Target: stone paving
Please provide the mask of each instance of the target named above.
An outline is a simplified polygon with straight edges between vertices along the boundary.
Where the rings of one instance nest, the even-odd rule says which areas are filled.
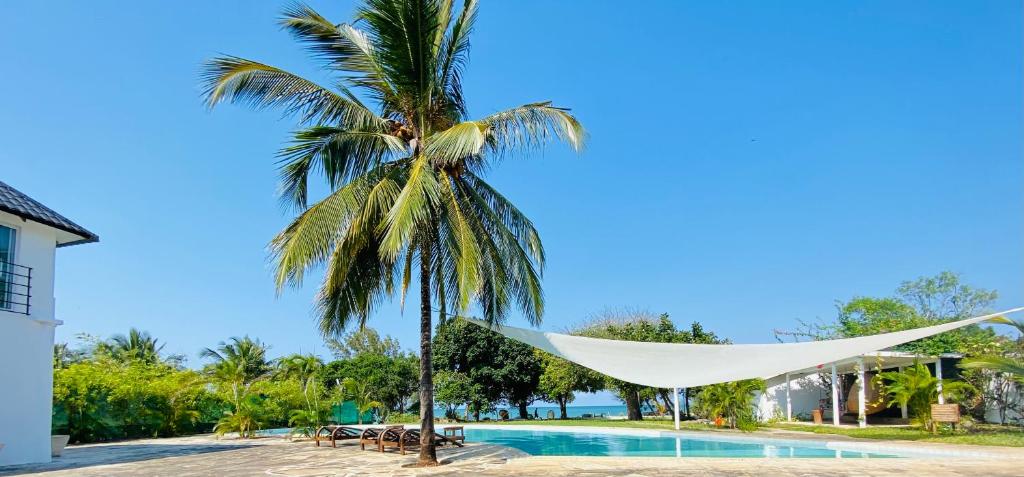
[[[634,477],[719,475],[726,476],[848,476],[852,477],[915,476],[1024,476],[1024,450],[991,448],[997,457],[981,458],[823,459],[817,458],[775,459],[569,457],[534,457],[506,447],[483,444],[469,444],[463,448],[441,448],[438,455],[443,465],[432,468],[413,468],[417,456],[361,451],[355,443],[339,443],[338,448],[316,447],[309,441],[291,442],[276,437],[248,441],[217,440],[208,435],[183,438],[147,440],[69,447],[62,457],[49,464],[0,469],[0,475],[38,475],[56,477],[85,476],[245,476],[260,475],[293,477],[348,476],[468,476],[499,477],[524,476],[567,477],[627,476]],[[948,446],[957,449],[976,449],[972,446]]]

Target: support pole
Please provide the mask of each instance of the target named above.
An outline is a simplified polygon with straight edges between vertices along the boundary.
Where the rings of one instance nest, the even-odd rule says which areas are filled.
[[[786,407],[786,421],[792,421],[792,411],[790,391],[791,385],[790,374],[786,372],[786,387],[785,391]]]
[[[831,386],[832,406],[833,422],[834,426],[839,426],[840,421],[839,408],[839,392],[837,384],[837,371],[835,363],[831,363]]]
[[[902,404],[901,405],[901,418],[904,419],[908,419],[908,409],[906,403]],[[899,373],[903,373],[905,369],[905,367],[899,366],[898,369]]]
[[[857,364],[858,368],[858,427],[862,428],[866,427],[866,385],[864,367],[864,362],[862,358],[858,358]]]
[[[943,380],[941,357],[940,357],[935,361],[935,366],[937,382],[938,404],[944,404],[943,390],[942,385],[942,378]]]
[[[680,417],[679,394],[679,388],[674,387],[673,390],[674,412],[674,426],[676,430],[680,430]]]

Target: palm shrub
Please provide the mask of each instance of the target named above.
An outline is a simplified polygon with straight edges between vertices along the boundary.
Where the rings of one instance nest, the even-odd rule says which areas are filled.
[[[353,401],[357,409],[358,417],[358,424],[362,424],[363,414],[374,409],[378,409],[384,405],[373,398],[373,391],[366,381],[361,381],[351,378],[345,378],[341,383],[344,399]]]
[[[266,420],[263,398],[254,394],[249,394],[240,399],[233,410],[225,411],[224,416],[214,425],[214,431],[219,437],[231,432],[237,432],[240,438],[254,438],[259,430],[265,426]]]
[[[696,412],[705,418],[710,419],[724,418],[730,428],[739,428],[745,431],[756,430],[757,420],[754,408],[754,400],[757,393],[762,392],[766,389],[765,381],[759,379],[751,379],[703,386],[697,397]]]
[[[324,421],[325,412],[321,403],[323,388],[320,384],[324,368],[322,360],[314,355],[306,355],[294,354],[277,359],[276,377],[287,380],[295,380],[299,382],[305,404],[303,409],[292,409],[289,413],[288,425],[298,431],[306,435],[311,435]]]
[[[554,138],[580,150],[585,136],[580,123],[566,110],[546,101],[530,103],[474,120],[468,119],[468,107],[461,86],[476,15],[477,0],[465,0],[460,10],[452,0],[366,0],[358,7],[355,24],[334,24],[306,5],[296,4],[286,9],[279,23],[307,47],[332,79],[330,88],[264,63],[231,56],[217,57],[206,64],[202,81],[209,106],[229,100],[259,108],[277,107],[297,117],[300,124],[291,143],[280,152],[283,200],[300,211],[295,220],[272,241],[277,286],[300,285],[307,270],[324,266],[325,275],[318,294],[317,307],[321,331],[328,337],[339,337],[353,320],[362,325],[384,299],[400,293],[403,301],[415,273],[419,282],[420,351],[421,465],[435,465],[431,363],[432,315],[435,309],[442,321],[448,314],[465,312],[473,301],[488,322],[501,322],[515,306],[529,322],[538,324],[544,311],[539,272],[544,262],[543,246],[533,225],[517,208],[483,179],[484,172],[503,156],[531,152]],[[308,179],[311,174],[323,175],[331,191],[327,197],[308,207]]]
[[[914,421],[934,432],[935,428],[931,418],[931,405],[938,402],[940,380],[932,376],[927,366],[919,362],[915,362],[914,366],[906,367],[903,372],[893,371],[879,373],[874,379],[879,380],[883,394],[887,400],[887,404],[905,406]],[[949,403],[958,403],[968,398],[976,392],[975,388],[969,384],[961,381],[941,380],[943,398]]]

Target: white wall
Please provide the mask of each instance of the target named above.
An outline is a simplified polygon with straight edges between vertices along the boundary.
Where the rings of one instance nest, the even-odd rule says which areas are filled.
[[[818,408],[820,399],[824,398],[825,392],[818,375],[811,375],[791,380],[790,397],[792,402],[791,406],[793,419],[796,420],[798,415],[810,416],[811,411]],[[766,421],[776,417],[785,419],[786,401],[786,382],[784,376],[771,379],[766,382],[767,390],[757,398],[757,410],[759,420]]]
[[[50,461],[50,445],[52,406],[52,359],[55,321],[53,292],[56,231],[48,226],[22,220],[15,216],[0,211],[0,224],[18,229],[14,263],[32,268],[30,316],[0,309],[0,441],[4,446],[0,451],[0,465]]]

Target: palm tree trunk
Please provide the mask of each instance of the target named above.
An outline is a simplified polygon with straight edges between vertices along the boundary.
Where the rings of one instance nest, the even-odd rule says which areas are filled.
[[[420,295],[421,300],[420,333],[420,390],[421,438],[418,462],[419,466],[437,466],[436,451],[434,444],[434,408],[432,374],[432,361],[431,338],[432,331],[431,308],[431,280],[430,254],[426,247],[422,247],[420,255]]]

